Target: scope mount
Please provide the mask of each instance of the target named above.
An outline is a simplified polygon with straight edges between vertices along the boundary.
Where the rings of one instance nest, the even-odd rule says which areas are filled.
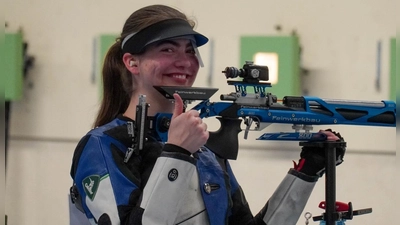
[[[272,87],[271,83],[267,82],[248,83],[248,82],[232,80],[229,80],[227,81],[228,85],[233,85],[235,88],[236,93],[240,93],[242,97],[247,95],[247,88],[249,87],[253,87],[254,93],[260,95],[260,97],[264,97],[267,95],[266,88]]]

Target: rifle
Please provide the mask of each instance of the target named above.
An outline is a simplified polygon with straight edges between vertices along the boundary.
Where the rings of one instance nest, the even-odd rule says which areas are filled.
[[[202,101],[191,109],[199,111],[201,118],[216,117],[221,123],[219,130],[210,133],[209,138],[205,146],[219,156],[225,159],[236,159],[238,152],[238,133],[242,131],[241,126],[242,121],[246,126],[244,137],[246,140],[249,131],[260,131],[273,123],[292,124],[293,132],[264,133],[256,140],[300,141],[300,146],[315,146],[324,148],[327,159],[325,163],[326,173],[326,191],[325,212],[322,217],[313,217],[314,221],[321,220],[321,224],[331,225],[338,224],[343,224],[346,219],[351,220],[353,216],[372,212],[372,209],[352,210],[351,201],[343,212],[337,209],[336,194],[336,176],[335,172],[336,160],[336,147],[346,147],[346,142],[326,142],[326,136],[320,133],[311,133],[312,125],[338,125],[377,126],[396,127],[396,102],[387,100],[377,101],[360,101],[325,99],[309,96],[284,96],[281,101],[273,94],[265,90],[272,85],[267,82],[269,78],[268,67],[255,65],[251,62],[246,62],[242,68],[226,67],[223,72],[228,80],[227,84],[235,87],[235,92],[220,95],[221,102],[212,102],[208,99],[219,89],[213,88],[179,87],[154,87],[168,99],[173,99],[173,94],[178,93],[186,104],[195,100]],[[173,114],[159,113],[152,117],[148,117],[150,126],[148,130],[158,141],[166,142],[170,121]],[[241,81],[228,79],[242,77]],[[145,138],[138,136],[139,140]],[[251,129],[253,122],[255,126]]]
[[[292,124],[293,132],[263,133],[257,140],[309,141],[322,141],[326,138],[323,134],[310,132],[313,125],[335,125],[339,124],[348,125],[396,127],[396,102],[387,100],[377,101],[361,101],[326,99],[310,96],[285,96],[280,103],[276,95],[267,92],[267,88],[271,87],[271,83],[265,82],[269,79],[267,66],[255,65],[251,62],[246,62],[242,68],[226,67],[223,72],[228,80],[227,84],[235,87],[235,92],[220,95],[221,102],[210,102],[209,98],[219,89],[213,88],[181,87],[162,86],[155,88],[167,98],[173,99],[173,93],[178,93],[186,103],[195,100],[202,100],[199,104],[195,105],[192,109],[199,111],[201,118],[216,117],[221,123],[219,130],[210,133],[206,146],[215,153],[226,159],[236,159],[238,152],[238,133],[242,131],[241,126],[242,121],[246,126],[244,136],[246,140],[249,131],[260,131],[273,123]],[[159,141],[166,142],[169,124],[172,114],[158,113],[151,120],[153,125],[150,129],[152,133]],[[244,78],[240,81],[230,78]]]

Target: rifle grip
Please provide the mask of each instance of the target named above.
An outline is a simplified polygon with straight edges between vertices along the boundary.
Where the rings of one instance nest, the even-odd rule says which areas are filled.
[[[238,134],[241,130],[240,125],[242,120],[237,118],[215,117],[220,121],[221,125],[217,131],[213,132],[209,132],[209,138],[205,146],[207,147],[216,154],[221,157],[225,159],[231,159],[235,160],[237,158],[239,145],[238,142]]]

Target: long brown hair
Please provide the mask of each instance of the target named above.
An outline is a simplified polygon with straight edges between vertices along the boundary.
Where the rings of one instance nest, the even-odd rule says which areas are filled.
[[[126,21],[123,28],[121,35],[117,38],[115,43],[109,49],[105,57],[102,71],[103,89],[103,95],[101,105],[96,119],[94,123],[94,128],[105,124],[111,121],[119,114],[123,113],[128,107],[132,94],[135,89],[134,83],[131,74],[125,66],[122,60],[123,54],[121,48],[121,43],[124,38],[132,33],[137,32],[155,23],[168,19],[182,19],[187,20],[194,28],[195,24],[194,20],[188,19],[186,15],[176,9],[163,5],[152,5],[140,9],[132,13]]]

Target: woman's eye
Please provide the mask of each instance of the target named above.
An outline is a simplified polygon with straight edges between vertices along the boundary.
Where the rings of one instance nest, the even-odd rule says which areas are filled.
[[[193,54],[197,54],[196,53],[194,49],[190,49],[186,51],[188,52],[187,53]]]
[[[173,49],[171,48],[163,48],[162,51],[165,52],[173,52]]]

